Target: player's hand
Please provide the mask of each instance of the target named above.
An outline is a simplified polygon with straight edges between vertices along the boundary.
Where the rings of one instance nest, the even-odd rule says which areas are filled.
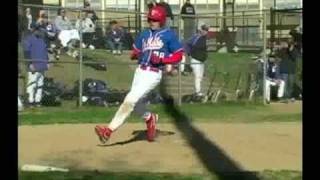
[[[139,54],[137,52],[133,51],[132,51],[130,55],[130,59],[133,60],[137,60],[139,56]]]
[[[162,64],[163,58],[160,58],[160,57],[153,54],[151,56],[151,63],[155,65]]]

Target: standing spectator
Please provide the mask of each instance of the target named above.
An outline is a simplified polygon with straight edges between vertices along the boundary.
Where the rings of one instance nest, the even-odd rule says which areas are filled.
[[[185,50],[187,54],[191,56],[191,67],[194,74],[195,80],[195,95],[198,96],[203,96],[202,92],[201,91],[201,82],[203,78],[204,70],[204,63],[207,59],[207,42],[206,44],[208,29],[209,29],[207,25],[203,24],[199,27],[199,32],[188,40],[185,46]]]
[[[82,30],[83,44],[82,43],[83,48],[87,48],[88,46],[90,49],[94,49],[96,48],[92,45],[93,43],[93,38],[95,34],[95,25],[91,19],[92,15],[93,15],[92,13],[84,12],[85,13],[84,18],[78,19],[76,23],[76,27],[79,31]]]
[[[110,27],[110,30],[107,31],[106,36],[106,41],[107,45],[111,48],[113,54],[118,54],[119,56],[122,52],[122,44],[123,44],[122,40],[124,33],[122,29],[119,25],[117,21],[114,20],[109,23]],[[116,47],[117,45],[117,49]]]
[[[195,17],[190,17],[191,14],[192,15],[196,15],[194,6],[190,3],[190,0],[186,0],[185,4],[182,6],[181,13],[180,13],[184,23],[184,38],[185,40],[188,39],[195,33],[196,29]],[[189,17],[186,17],[186,15],[189,16]]]
[[[31,24],[33,21],[31,13],[31,9],[30,8],[26,8],[26,17],[28,21],[27,20],[27,24],[28,30],[31,30]]]
[[[163,6],[165,8],[166,12],[166,26],[168,27],[172,26],[172,22],[174,18],[173,15],[170,5],[163,0],[160,0],[160,1],[159,5]]]
[[[280,73],[279,64],[274,57],[270,57],[268,61],[267,68],[266,86],[265,84],[266,91],[265,89],[266,95],[266,100],[268,104],[270,103],[271,95],[271,86],[278,86],[278,90],[277,95],[278,98],[282,98],[284,95],[285,84],[284,80],[281,79]]]
[[[44,74],[48,69],[48,56],[47,45],[42,35],[43,34],[41,31],[40,26],[36,25],[36,23],[31,24],[31,29],[32,33],[24,39],[25,58],[29,60],[28,66],[27,64],[28,76],[28,82],[27,86],[28,100],[30,106],[40,106],[41,101],[42,97],[42,89],[44,78]]]
[[[23,39],[25,33],[27,32],[28,28],[28,20],[26,16],[24,16],[22,8],[19,5],[18,10],[18,40],[20,43],[22,38]]]
[[[285,98],[284,102],[287,103],[288,101],[288,99],[290,99],[294,102],[294,98],[292,98],[292,93],[295,80],[295,61],[296,61],[293,49],[293,45],[291,45],[289,46],[288,42],[284,41],[280,43],[280,49],[277,54],[277,55],[280,60],[280,71],[281,79],[284,80],[285,84],[285,94],[284,96]]]

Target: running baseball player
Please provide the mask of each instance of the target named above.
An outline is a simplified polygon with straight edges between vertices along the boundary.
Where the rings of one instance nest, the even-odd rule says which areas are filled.
[[[181,61],[183,53],[183,48],[176,35],[173,31],[165,27],[166,19],[166,13],[164,8],[160,6],[154,6],[148,13],[148,18],[149,28],[143,31],[136,39],[133,45],[133,49],[131,55],[131,60],[138,59],[139,66],[136,68],[130,92],[127,95],[112,120],[108,126],[98,125],[95,128],[95,132],[103,144],[107,142],[113,132],[119,128],[134,109],[138,102],[160,83],[163,73],[165,73],[166,66],[178,63]],[[154,141],[156,133],[156,123],[158,120],[158,115],[145,109],[145,113],[141,113],[142,117],[146,123],[147,129],[147,141]]]

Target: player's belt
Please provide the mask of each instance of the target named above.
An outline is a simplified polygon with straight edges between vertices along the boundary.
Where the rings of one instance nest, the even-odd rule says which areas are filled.
[[[140,69],[145,70],[153,71],[154,72],[158,72],[161,70],[158,68],[144,65],[140,65]]]

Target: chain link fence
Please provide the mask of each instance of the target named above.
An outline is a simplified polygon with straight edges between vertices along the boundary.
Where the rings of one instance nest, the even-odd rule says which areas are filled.
[[[49,41],[49,68],[45,75],[43,86],[42,105],[47,106],[75,107],[89,105],[108,106],[119,105],[130,88],[134,72],[137,64],[129,60],[129,51],[134,40],[138,33],[148,26],[146,14],[127,11],[98,10],[94,12],[99,17],[95,22],[95,31],[88,42],[82,30],[76,28],[76,24],[86,15],[87,9],[71,8],[64,8],[66,14],[79,38],[75,38],[75,42],[69,41],[66,46],[61,45],[61,41],[56,41],[58,35],[53,39]],[[265,101],[265,84],[267,51],[267,40],[271,34],[267,31],[268,15],[266,10],[258,14],[250,13],[237,13],[233,16],[223,16],[219,14],[208,13],[189,17],[179,15],[175,15],[170,27],[177,33],[182,44],[195,33],[201,23],[206,23],[209,27],[207,43],[208,49],[208,58],[205,62],[205,68],[201,86],[202,98],[195,97],[195,79],[192,71],[190,59],[186,56],[186,61],[176,68],[180,69],[175,76],[165,76],[161,85],[165,86],[166,92],[176,100],[177,104],[198,102],[207,103],[214,103],[226,101]],[[19,95],[25,104],[29,102],[28,87],[28,59],[24,56],[23,41],[18,44],[19,50],[19,77],[18,81]],[[112,20],[116,20],[125,32],[120,53],[113,52],[107,41],[106,35]],[[32,8],[42,8],[48,16],[48,22],[54,22],[60,7],[25,5],[19,4],[20,9]],[[162,103],[160,91],[156,89],[151,93],[150,98],[153,103]],[[184,65],[184,72],[181,71],[181,65]]]

